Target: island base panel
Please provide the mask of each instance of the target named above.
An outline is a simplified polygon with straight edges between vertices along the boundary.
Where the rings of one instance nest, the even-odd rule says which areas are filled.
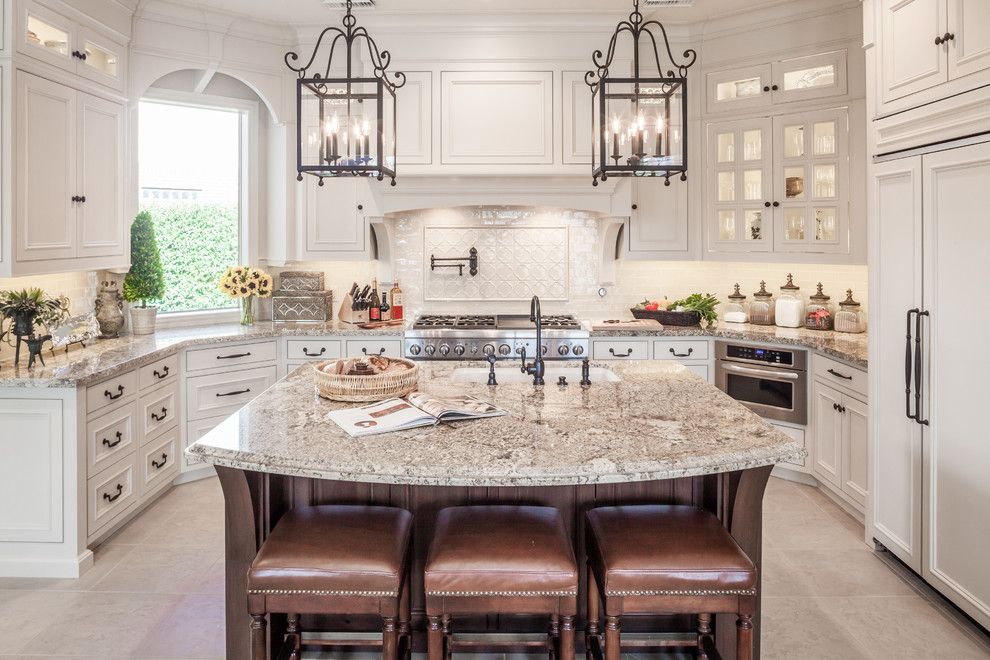
[[[665,480],[611,484],[535,487],[455,487],[376,484],[334,481],[260,473],[217,466],[226,504],[226,636],[228,660],[239,660],[250,655],[250,617],[247,612],[246,581],[247,571],[262,542],[281,516],[292,507],[328,503],[385,505],[406,508],[415,515],[413,542],[412,625],[415,651],[426,651],[425,600],[421,576],[437,512],[447,506],[493,503],[511,503],[555,506],[561,510],[573,538],[579,564],[585,566],[584,512],[597,506],[646,503],[695,505],[715,513],[760,569],[762,536],[762,499],[772,466],[728,473]],[[533,632],[543,625],[539,618],[491,615],[458,620],[457,630],[477,632]],[[686,616],[632,617],[622,623],[624,631],[693,631],[693,622]],[[714,617],[715,646],[723,659],[735,658],[736,633],[734,615],[720,614]],[[374,630],[379,623],[355,618],[337,619],[302,617],[303,629]],[[286,628],[285,617],[273,616],[269,626],[270,647],[274,649]],[[754,658],[760,658],[760,606],[759,599],[754,622]],[[584,629],[585,570],[580,571],[582,577],[578,627]],[[583,635],[577,635],[579,651],[583,651]]]

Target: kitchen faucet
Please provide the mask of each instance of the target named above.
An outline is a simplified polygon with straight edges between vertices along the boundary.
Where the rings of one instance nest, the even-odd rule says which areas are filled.
[[[545,370],[545,366],[542,354],[542,319],[539,298],[534,295],[531,301],[531,306],[530,321],[535,323],[536,331],[536,356],[532,365],[527,365],[525,345],[520,352],[522,361],[521,372],[533,375],[533,384],[541,386],[545,384],[544,378]]]

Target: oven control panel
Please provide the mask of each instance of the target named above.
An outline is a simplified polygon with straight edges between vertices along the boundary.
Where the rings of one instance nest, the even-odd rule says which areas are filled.
[[[726,346],[726,357],[730,359],[740,359],[749,361],[775,365],[794,366],[794,352],[785,350],[778,350],[765,347],[747,346],[730,344]]]

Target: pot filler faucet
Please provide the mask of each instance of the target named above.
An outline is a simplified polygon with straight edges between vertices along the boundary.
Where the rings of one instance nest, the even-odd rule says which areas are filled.
[[[527,365],[525,347],[522,348],[521,355],[522,364],[520,369],[524,373],[533,375],[533,384],[540,386],[544,385],[545,365],[542,355],[542,318],[539,298],[534,295],[531,301],[530,321],[535,323],[536,333],[536,356],[532,365]]]

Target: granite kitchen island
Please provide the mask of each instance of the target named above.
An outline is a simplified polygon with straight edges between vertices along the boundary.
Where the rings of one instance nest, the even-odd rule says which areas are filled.
[[[693,504],[714,512],[756,564],[760,565],[762,497],[773,464],[802,455],[804,450],[740,404],[676,364],[631,362],[614,368],[622,380],[580,387],[578,364],[568,385],[505,384],[492,387],[453,381],[451,365],[423,364],[419,389],[438,395],[473,394],[507,410],[508,416],[353,439],[326,418],[328,411],[346,405],[323,400],[315,394],[309,367],[303,367],[283,379],[187,450],[218,469],[226,501],[227,658],[248,657],[249,625],[245,596],[247,570],[261,543],[283,513],[295,506],[325,503],[367,503],[403,507],[414,513],[412,608],[415,646],[422,649],[424,596],[420,577],[437,511],[446,506],[473,503],[510,502],[551,505],[560,508],[571,530],[579,563],[584,563],[583,512],[594,506],[654,502]],[[723,657],[734,657],[735,631],[733,616],[716,617],[716,644]],[[512,631],[512,621],[499,616],[470,623],[479,631]],[[686,617],[669,617],[643,624],[651,629],[690,630]],[[276,639],[286,624],[273,616],[271,638]],[[755,653],[759,655],[759,616],[757,612]],[[303,617],[311,629],[319,622]]]

